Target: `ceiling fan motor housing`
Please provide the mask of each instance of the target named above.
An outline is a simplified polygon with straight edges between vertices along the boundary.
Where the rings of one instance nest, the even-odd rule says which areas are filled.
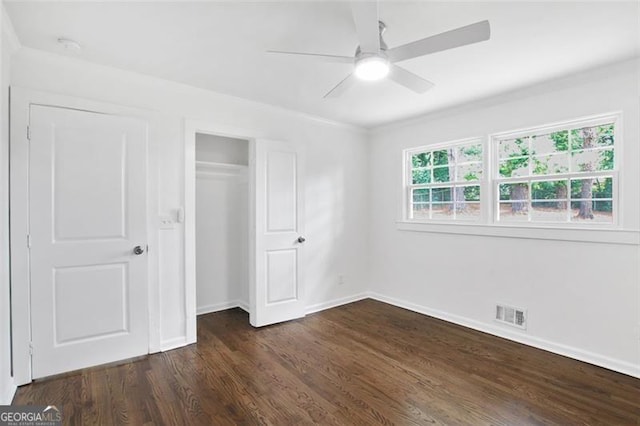
[[[378,53],[370,52],[362,52],[360,45],[357,46],[354,57],[356,64],[361,57],[371,56],[375,55],[376,56],[383,56],[386,60],[386,55],[379,55],[379,53],[384,53],[388,48],[383,38],[383,34],[386,29],[386,25],[383,21],[378,21],[379,29],[379,40],[380,48]]]
[[[362,80],[375,81],[386,77],[390,69],[390,62],[386,54],[387,46],[383,39],[383,33],[386,29],[386,25],[382,21],[378,21],[379,35],[379,43],[380,47],[377,52],[363,52],[360,45],[357,47],[354,59],[354,74]]]

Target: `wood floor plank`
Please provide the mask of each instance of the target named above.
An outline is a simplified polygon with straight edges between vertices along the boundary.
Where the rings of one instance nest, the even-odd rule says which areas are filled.
[[[63,408],[64,423],[72,425],[307,425],[424,425],[550,425],[640,425],[640,379],[634,378],[375,301],[365,300],[308,316],[303,319],[256,329],[249,325],[247,313],[237,309],[201,316],[198,320],[198,344],[140,358],[122,364],[97,367],[38,381],[19,388],[13,403],[17,405],[57,405]]]

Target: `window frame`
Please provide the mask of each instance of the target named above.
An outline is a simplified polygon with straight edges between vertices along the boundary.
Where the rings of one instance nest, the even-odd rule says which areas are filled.
[[[601,236],[607,233],[622,231],[634,233],[633,241],[638,240],[637,231],[623,231],[623,201],[624,172],[621,168],[624,156],[623,146],[623,114],[619,111],[566,120],[514,130],[490,133],[485,136],[478,136],[407,148],[402,150],[402,206],[400,212],[399,228],[405,230],[422,230],[434,233],[439,227],[444,232],[476,234],[465,230],[488,229],[478,234],[493,234],[488,228],[494,229],[502,236],[511,236],[497,230],[521,229],[533,238],[536,233],[540,234],[542,239],[551,239],[544,230],[561,230],[576,241],[582,239],[572,236],[581,231],[600,231]],[[539,135],[565,130],[609,124],[614,124],[613,170],[594,171],[587,174],[583,172],[558,173],[545,175],[533,175],[505,178],[499,176],[499,140]],[[482,146],[482,178],[477,181],[469,181],[470,186],[475,182],[480,186],[480,214],[477,220],[465,220],[424,218],[416,219],[412,217],[412,189],[432,186],[435,182],[428,184],[413,184],[412,167],[412,155],[423,152],[431,152],[458,146],[476,144]],[[505,222],[498,220],[500,199],[499,185],[517,180],[529,182],[542,181],[567,180],[591,177],[612,177],[612,221],[607,223],[602,222],[570,221],[538,221],[532,220],[522,221]],[[445,182],[442,186],[454,187],[455,182]],[[571,192],[569,187],[567,202],[571,204]],[[569,161],[571,161],[571,150],[569,150]]]
[[[482,137],[467,138],[403,149],[403,163],[402,186],[403,190],[402,203],[402,216],[405,222],[414,223],[476,225],[485,224],[490,216],[488,211],[487,194],[490,189],[488,175],[489,171],[487,167],[489,156],[488,158],[486,139]],[[476,181],[465,181],[432,182],[425,184],[413,184],[413,172],[412,156],[419,153],[432,152],[467,145],[480,145],[482,150],[482,158],[481,162],[482,178]],[[412,191],[416,189],[442,187],[454,188],[460,186],[480,186],[480,195],[478,203],[480,213],[477,219],[434,219],[433,217],[416,219],[412,217],[412,208],[413,202]],[[433,175],[434,164],[430,167]]]
[[[491,170],[490,187],[491,198],[490,202],[491,218],[490,225],[506,227],[583,229],[587,230],[602,229],[621,229],[621,183],[620,160],[622,156],[622,116],[619,112],[586,117],[522,129],[489,134],[488,143],[490,154],[490,166]],[[577,128],[591,127],[610,123],[614,124],[613,169],[586,173],[573,171],[565,173],[519,176],[507,178],[499,176],[499,142],[506,139],[523,138],[538,135],[542,135],[565,130],[569,132]],[[552,221],[539,221],[531,220],[531,207],[526,221],[517,221],[507,222],[499,220],[500,210],[500,197],[499,188],[500,184],[509,183],[545,181],[583,179],[589,177],[608,177],[612,177],[612,222],[606,223],[590,222]],[[567,201],[570,211],[571,197],[571,191],[568,187]],[[569,150],[569,162],[571,162],[571,150]],[[528,202],[530,206],[532,200],[530,195]]]

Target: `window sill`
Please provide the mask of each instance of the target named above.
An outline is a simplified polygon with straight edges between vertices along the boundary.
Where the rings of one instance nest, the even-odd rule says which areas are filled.
[[[432,223],[401,221],[396,221],[397,229],[403,231],[410,231],[451,234],[513,238],[547,240],[585,242],[630,245],[640,245],[640,231],[636,230],[602,229],[579,229],[543,227],[475,224],[461,223],[454,224],[448,223]]]

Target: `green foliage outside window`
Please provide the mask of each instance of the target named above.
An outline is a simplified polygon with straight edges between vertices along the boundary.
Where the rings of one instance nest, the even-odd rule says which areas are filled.
[[[501,158],[499,162],[499,172],[501,177],[529,176],[528,168],[531,161],[531,174],[537,176],[567,173],[570,167],[574,168],[573,172],[614,170],[614,123],[591,128],[580,128],[555,132],[548,135],[534,136],[505,141],[501,141]],[[550,200],[567,199],[568,179],[549,181],[533,181],[530,188],[532,200]],[[571,198],[579,198],[578,194],[584,193],[583,187],[592,185],[591,198],[613,198],[612,178],[603,178],[586,181],[576,180],[571,181]],[[536,139],[547,137],[553,142],[553,148],[548,152],[536,153]],[[500,200],[512,200],[513,188],[517,185],[529,185],[522,184],[499,185]],[[593,203],[593,210],[607,212],[612,212],[612,201]],[[594,137],[585,144],[586,137],[594,134]],[[558,208],[563,208],[560,202]]]

